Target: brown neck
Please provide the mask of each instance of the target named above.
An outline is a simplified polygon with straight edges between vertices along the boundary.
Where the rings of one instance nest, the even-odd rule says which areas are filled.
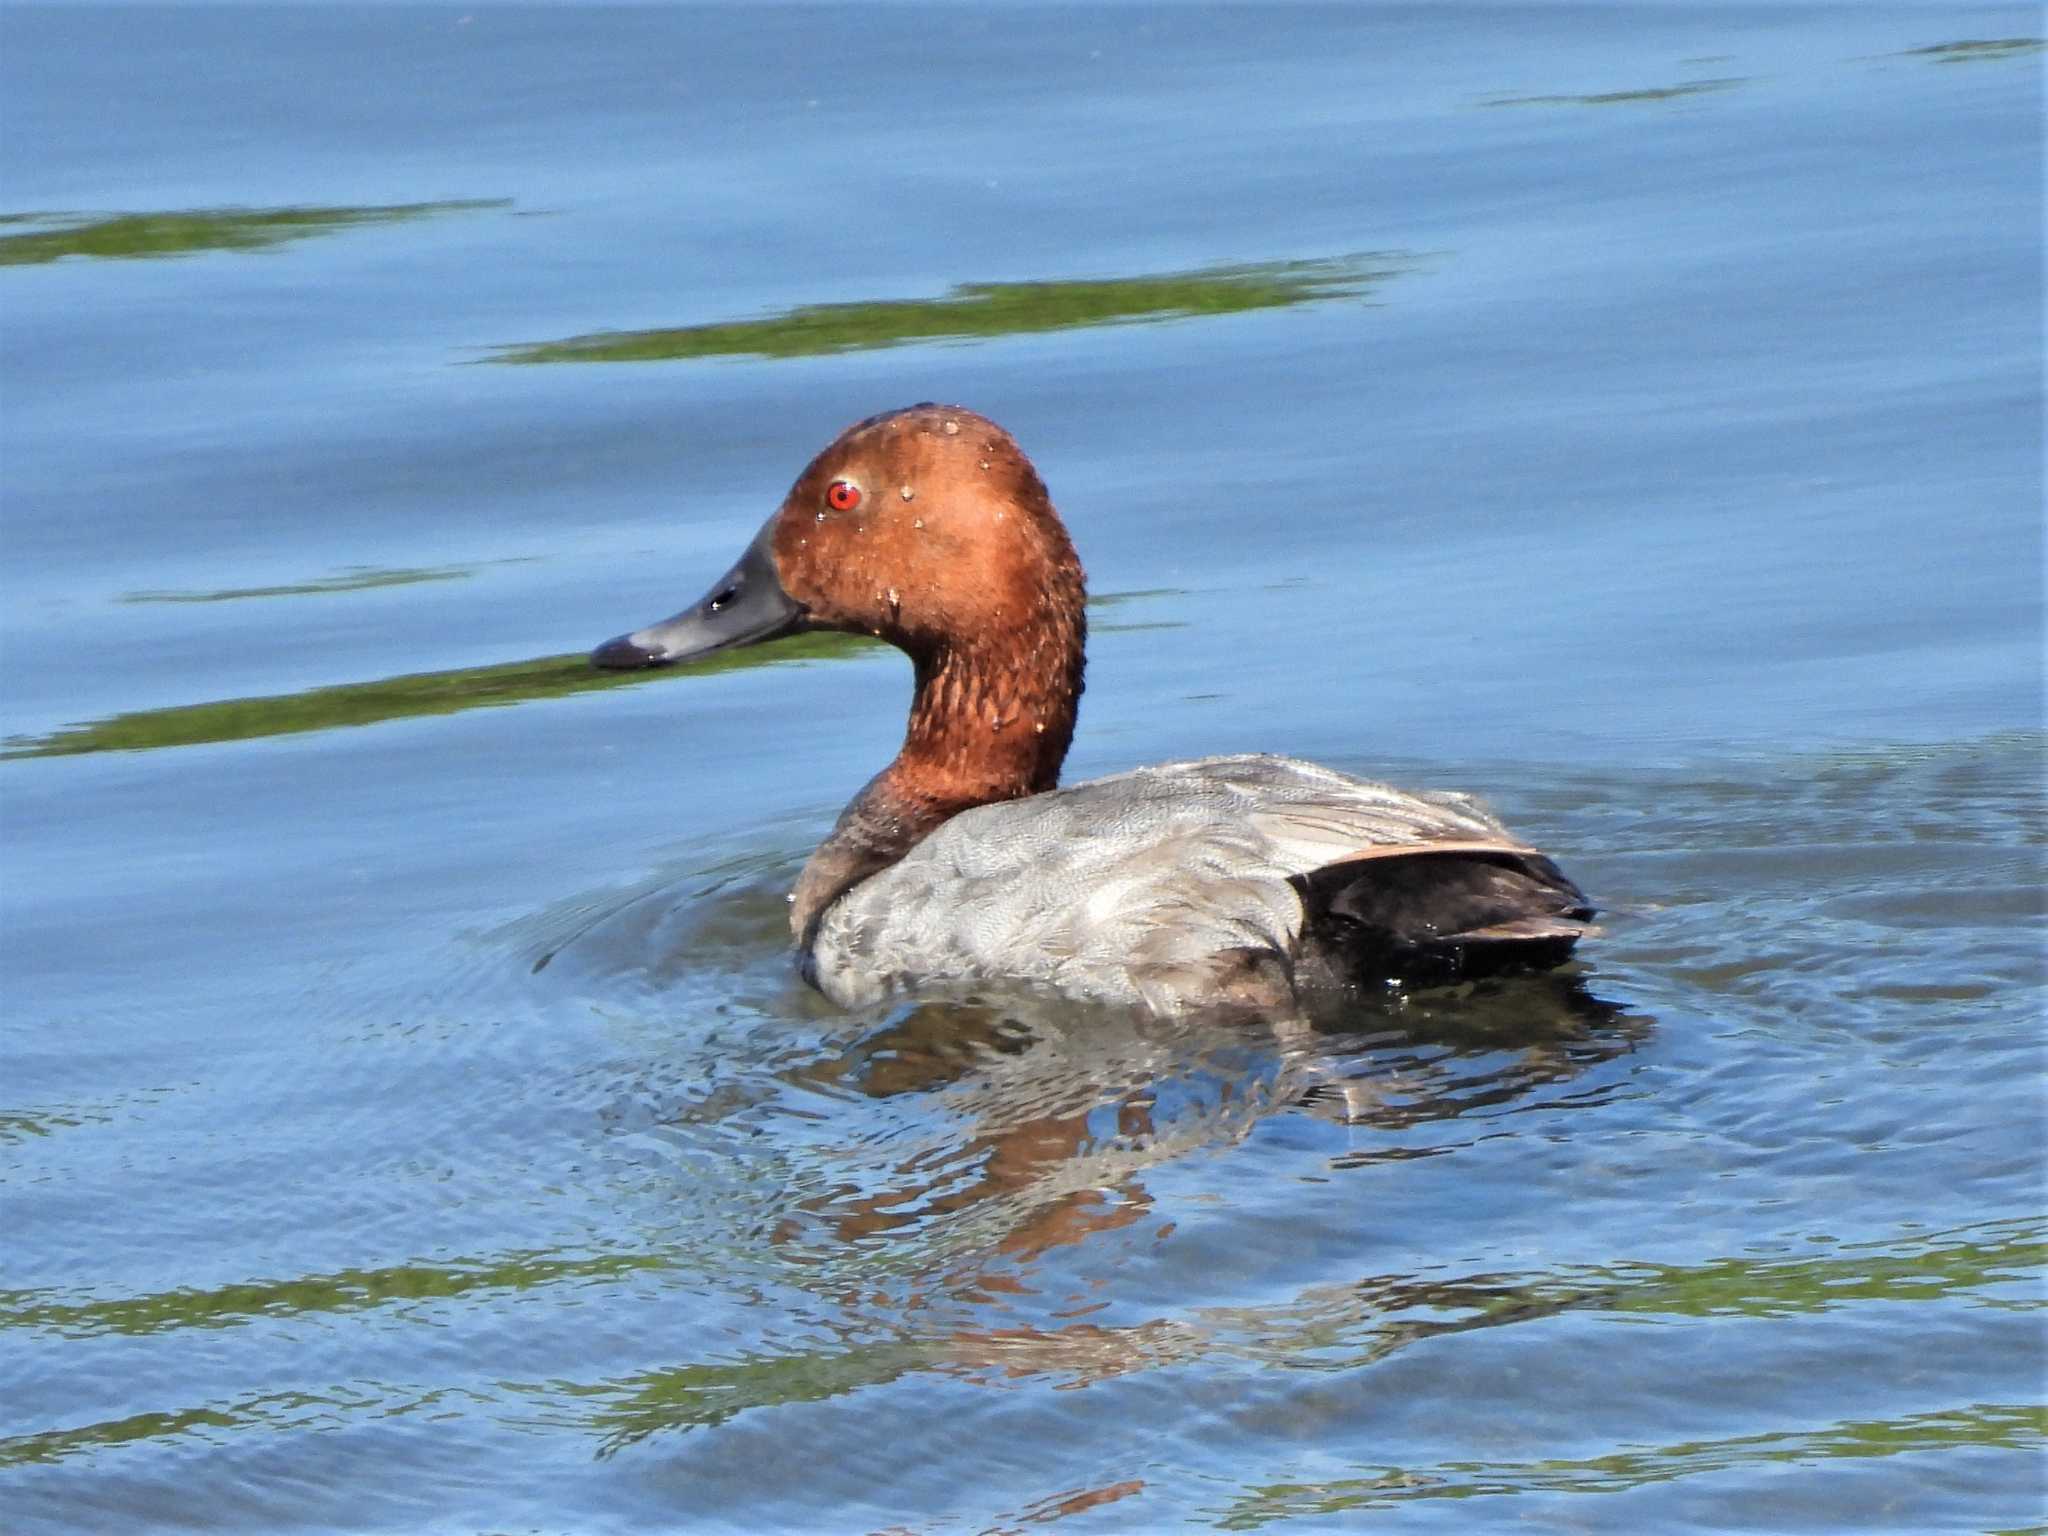
[[[1060,619],[1006,638],[1000,652],[941,646],[915,655],[915,692],[904,744],[897,757],[850,802],[831,834],[808,861],[794,889],[790,922],[800,945],[807,946],[825,909],[851,886],[895,862],[943,823],[966,809],[1053,789],[1069,746],[1081,687],[1085,626],[1076,603],[1071,622]]]
[[[1053,789],[1071,740],[1080,685],[1080,638],[1043,634],[1022,645],[1006,644],[1000,654],[945,648],[916,660],[915,689],[904,746],[884,775],[904,796],[952,815],[971,807]]]

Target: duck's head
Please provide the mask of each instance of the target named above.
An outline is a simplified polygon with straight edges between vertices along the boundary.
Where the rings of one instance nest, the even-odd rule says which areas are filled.
[[[1072,684],[1078,692],[1083,593],[1081,568],[1038,474],[1009,433],[986,418],[957,407],[925,403],[857,422],[814,458],[738,561],[700,601],[669,619],[608,641],[591,658],[599,667],[625,669],[666,665],[803,630],[834,630],[875,635],[910,653],[923,671],[955,656],[1012,653],[1015,667],[1066,670],[1066,659],[1046,652],[1072,650]]]

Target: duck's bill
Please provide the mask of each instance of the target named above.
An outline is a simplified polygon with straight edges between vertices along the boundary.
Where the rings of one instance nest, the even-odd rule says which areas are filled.
[[[704,656],[726,649],[769,639],[804,628],[805,609],[786,593],[776,571],[769,546],[772,523],[762,530],[735,566],[694,606],[662,622],[607,641],[593,652],[591,660],[597,667],[622,670],[663,666]]]

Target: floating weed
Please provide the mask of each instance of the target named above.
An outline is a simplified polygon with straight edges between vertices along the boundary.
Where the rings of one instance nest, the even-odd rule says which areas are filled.
[[[608,331],[503,347],[483,361],[512,364],[664,361],[735,356],[779,359],[936,342],[962,342],[1096,326],[1148,323],[1252,311],[1357,296],[1414,265],[1414,258],[1394,253],[1367,253],[1324,260],[1271,262],[1098,280],[962,284],[941,297],[804,305],[762,318],[633,331]]]
[[[501,199],[352,207],[223,208],[93,216],[68,213],[25,213],[0,216],[0,225],[33,224],[47,227],[0,235],[0,265],[42,264],[73,256],[100,259],[136,259],[177,256],[209,251],[255,251],[350,227],[403,222],[446,214],[508,208],[511,202]]]

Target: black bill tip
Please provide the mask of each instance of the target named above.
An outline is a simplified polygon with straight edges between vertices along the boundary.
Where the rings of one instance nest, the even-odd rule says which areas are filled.
[[[658,652],[638,644],[632,635],[622,635],[607,641],[593,651],[590,658],[592,665],[605,670],[637,670],[651,668],[664,664],[666,658]]]

